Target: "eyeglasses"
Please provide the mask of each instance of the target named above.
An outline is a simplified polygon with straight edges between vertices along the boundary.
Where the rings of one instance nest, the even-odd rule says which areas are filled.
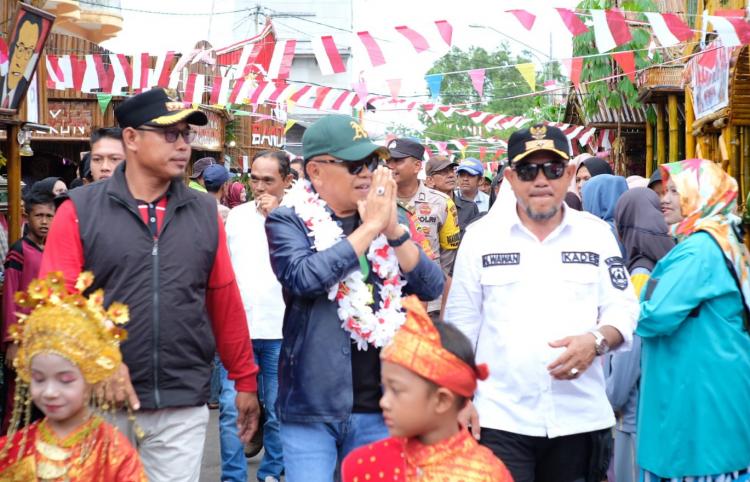
[[[313,161],[329,164],[335,164],[342,165],[346,167],[350,175],[356,176],[356,175],[360,174],[365,167],[371,172],[375,171],[380,163],[380,158],[376,155],[369,156],[370,157],[356,161],[349,161],[338,159],[317,159]]]
[[[181,130],[175,127],[170,127],[162,129],[148,129],[139,127],[135,130],[155,132],[159,132],[163,134],[165,139],[169,143],[175,143],[180,135],[182,137],[185,143],[189,144],[193,142],[197,136],[197,132],[193,130],[189,129]]]
[[[535,180],[541,169],[548,180],[556,180],[560,178],[564,175],[566,167],[566,163],[557,161],[552,161],[541,164],[533,163],[522,163],[512,167],[521,181],[528,182]]]

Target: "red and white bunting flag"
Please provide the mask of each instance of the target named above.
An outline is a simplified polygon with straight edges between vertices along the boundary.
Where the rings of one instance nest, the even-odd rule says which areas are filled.
[[[275,80],[285,80],[289,78],[296,47],[296,40],[284,40],[276,42],[268,71],[268,79]]]
[[[592,16],[595,38],[596,47],[600,53],[605,53],[625,43],[629,42],[632,38],[624,16],[618,9],[604,10],[600,10],[592,9],[590,11]]]
[[[586,32],[589,30],[584,23],[578,16],[574,11],[566,8],[556,8],[563,22],[573,36],[576,36]]]
[[[86,70],[86,61],[84,57],[79,57],[75,55],[70,55],[73,78],[73,87],[75,91],[79,92],[82,90],[83,82]]]
[[[150,55],[147,53],[142,53],[139,55],[137,54],[133,56],[133,76],[132,87],[137,94],[147,89],[149,85],[149,73]]]
[[[531,30],[536,20],[536,16],[526,10],[520,9],[513,9],[511,10],[506,10],[506,14],[507,13],[514,15],[526,30]]]
[[[331,87],[326,87],[322,86],[316,88],[315,100],[312,106],[313,109],[319,110],[324,103],[325,99],[332,89]]]
[[[225,105],[229,102],[229,98],[231,91],[231,81],[233,78],[234,74],[231,69],[227,69],[221,77],[221,85],[218,96],[217,105]]]
[[[46,61],[48,74],[47,85],[50,89],[63,90],[75,87],[74,86],[71,59],[69,55],[65,55],[57,57],[49,54]]]
[[[185,101],[192,102],[195,86],[197,73],[191,73],[188,77],[184,90],[184,94],[183,98]]]
[[[332,36],[323,36],[321,37],[312,37],[311,42],[312,48],[322,74],[325,76],[345,72],[346,68]]]
[[[4,76],[7,75],[8,68],[9,64],[9,51],[8,46],[4,39],[0,37],[0,75]]]
[[[195,79],[195,83],[192,98],[186,98],[194,105],[198,105],[202,104],[203,95],[205,91],[205,75],[201,74],[197,74]]]
[[[654,33],[663,47],[670,47],[689,40],[693,37],[693,32],[677,15],[669,13],[644,12],[651,26]]]
[[[721,16],[708,16],[708,19],[716,32],[721,39],[723,47],[734,47],[736,46],[750,44],[750,24],[743,19],[735,18],[729,18]]]
[[[340,110],[344,110],[348,111],[351,107],[348,103],[351,102],[351,96],[357,95],[350,91],[341,91],[335,98],[331,106],[331,110],[339,111]]]
[[[448,142],[444,141],[436,141],[435,143],[438,149],[440,155],[446,155],[448,154],[447,145],[448,147]]]
[[[131,66],[127,58],[124,54],[109,54],[111,68],[114,76],[112,86],[112,93],[116,95],[123,95],[123,89],[127,90],[132,82],[132,71]]]
[[[277,89],[277,85],[271,82],[259,82],[259,83],[255,90],[250,98],[250,103],[254,105],[259,105],[264,104]]]
[[[484,161],[485,158],[487,153],[487,147],[485,146],[480,146],[479,149],[479,155],[480,161]]]
[[[236,76],[247,76],[252,71],[252,67],[256,62],[263,48],[263,42],[258,41],[244,46],[237,65]]]
[[[151,70],[150,79],[148,86],[151,87],[157,86],[167,88],[169,84],[169,74],[171,73],[173,61],[176,53],[172,51],[168,51],[168,52],[158,55],[156,61],[154,69]]]
[[[298,103],[304,97],[311,95],[312,91],[312,85],[306,84],[301,86],[299,90],[290,95],[291,96],[287,99],[291,102]]]
[[[455,146],[461,151],[467,150],[468,146],[468,141],[465,140],[467,139],[455,139],[450,141]]]
[[[579,144],[582,146],[586,146],[596,131],[596,128],[589,128],[582,131],[578,138]]]
[[[391,95],[391,102],[394,103],[398,101],[398,97],[401,87],[402,79],[388,79],[387,81]]]
[[[99,77],[97,73],[97,68],[95,59],[93,54],[85,55],[85,71],[81,88],[81,92],[88,93],[93,93],[91,92],[100,88]]]
[[[274,90],[270,95],[267,100],[269,102],[274,102],[280,104],[286,101],[294,90],[294,87],[289,84],[285,82],[277,82]]]
[[[453,29],[451,24],[446,20],[439,20],[434,22],[437,28],[440,35],[445,42],[448,46],[452,46],[452,37]]]
[[[372,36],[368,31],[361,31],[356,34],[362,43],[368,55],[371,65],[375,67],[385,64],[385,59],[382,51],[380,47]]]
[[[634,52],[632,51],[626,51],[622,52],[614,52],[611,54],[613,58],[617,64],[622,70],[625,75],[629,78],[632,83],[635,83],[635,69],[636,71]]]
[[[483,96],[483,90],[486,71],[485,69],[474,69],[469,71],[469,76],[472,82],[473,86],[477,92],[480,98]]]
[[[396,31],[403,35],[411,44],[418,54],[422,52],[429,49],[429,44],[425,37],[416,31],[407,26],[395,26]]]
[[[576,57],[569,59],[562,59],[563,66],[564,66],[568,73],[568,75],[575,87],[580,87],[580,80],[582,71],[583,61],[583,57]]]
[[[571,142],[583,131],[584,127],[585,126],[572,126],[567,129],[563,130],[566,136]]]
[[[218,105],[223,84],[223,76],[213,76],[212,80],[211,91],[209,102],[210,105]]]
[[[238,98],[243,87],[245,83],[245,78],[237,78],[235,81],[228,98],[229,103],[233,104],[238,103]]]

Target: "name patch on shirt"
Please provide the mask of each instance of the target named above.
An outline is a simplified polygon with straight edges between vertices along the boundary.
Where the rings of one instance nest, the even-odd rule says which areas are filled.
[[[606,258],[605,263],[607,264],[612,285],[617,289],[624,290],[628,287],[628,277],[627,272],[624,266],[623,259],[619,257]]]
[[[512,265],[520,265],[520,253],[492,253],[490,254],[483,255],[482,259],[483,263],[483,267],[499,266]]]
[[[599,256],[597,253],[589,252],[561,252],[562,260],[563,264],[590,264],[595,266],[599,266]]]

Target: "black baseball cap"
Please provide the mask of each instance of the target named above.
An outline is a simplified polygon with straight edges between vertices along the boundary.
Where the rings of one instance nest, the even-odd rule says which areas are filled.
[[[170,126],[183,121],[198,126],[205,126],[208,122],[207,116],[199,110],[185,107],[185,104],[174,97],[170,97],[164,89],[155,88],[128,98],[117,107],[114,112],[118,123],[121,128],[131,127],[136,128],[145,125],[160,127]]]
[[[391,158],[396,159],[402,159],[408,157],[413,157],[421,161],[425,152],[425,148],[420,143],[408,138],[400,138],[390,141],[387,146]]]
[[[511,164],[517,163],[533,152],[544,151],[553,152],[565,160],[570,160],[569,142],[565,135],[559,128],[542,124],[537,124],[532,127],[514,132],[510,137],[508,141],[508,157]]]

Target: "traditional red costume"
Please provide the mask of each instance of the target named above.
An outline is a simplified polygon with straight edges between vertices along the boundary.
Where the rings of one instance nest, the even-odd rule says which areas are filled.
[[[416,439],[390,438],[357,449],[350,453],[342,463],[342,477],[344,482],[391,481],[460,482],[513,482],[512,477],[502,462],[488,449],[479,445],[466,429],[461,429],[457,434],[436,444],[426,446]],[[412,297],[402,301],[407,313],[406,321],[389,345],[383,349],[380,359],[398,364],[437,384],[465,397],[473,396],[477,380],[487,378],[487,368],[482,364],[475,370],[443,347],[437,330],[416,298]]]

